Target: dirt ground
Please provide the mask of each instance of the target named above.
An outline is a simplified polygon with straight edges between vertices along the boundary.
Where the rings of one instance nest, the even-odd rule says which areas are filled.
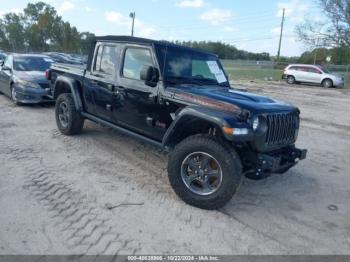
[[[301,129],[297,145],[309,150],[308,157],[284,175],[275,175],[263,181],[253,181],[246,179],[237,195],[223,209],[216,211],[205,211],[184,204],[173,192],[168,182],[166,168],[167,156],[155,148],[90,122],[86,122],[82,135],[71,137],[62,136],[56,128],[53,106],[14,106],[7,97],[0,95],[0,254],[171,254],[350,254],[350,90],[340,90],[301,86],[293,87],[277,83],[241,83],[232,84],[240,88],[288,101],[300,107],[302,114]]]

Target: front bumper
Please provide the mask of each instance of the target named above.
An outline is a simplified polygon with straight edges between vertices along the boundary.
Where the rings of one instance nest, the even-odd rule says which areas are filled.
[[[32,104],[45,102],[49,102],[54,101],[48,96],[49,94],[49,89],[27,87],[23,86],[15,86],[16,96],[17,101],[21,103],[28,104]]]
[[[333,81],[334,88],[335,87],[344,87],[345,83],[346,82],[342,79],[340,79]]]
[[[252,170],[249,170],[248,177],[255,179],[260,179],[264,178],[268,176],[272,173],[283,173],[295,165],[301,160],[305,159],[307,154],[307,149],[299,149],[291,146],[291,147],[284,148],[280,150],[268,153],[257,153]]]

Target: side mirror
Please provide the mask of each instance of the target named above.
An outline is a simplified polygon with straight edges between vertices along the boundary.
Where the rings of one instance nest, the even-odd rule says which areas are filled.
[[[4,63],[4,60],[0,59],[0,66],[2,67]]]
[[[144,65],[140,73],[140,79],[146,82],[144,83],[149,86],[154,87],[156,86],[159,80],[159,73],[158,69],[152,66],[148,66]]]

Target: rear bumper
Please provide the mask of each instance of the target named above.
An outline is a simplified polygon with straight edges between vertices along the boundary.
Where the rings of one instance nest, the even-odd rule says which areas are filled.
[[[252,170],[249,170],[249,177],[259,179],[264,178],[268,176],[272,173],[283,173],[287,171],[287,170],[295,165],[301,160],[305,159],[307,154],[307,149],[299,149],[291,146],[274,152],[266,153],[258,153],[254,162],[255,162]]]
[[[31,104],[54,101],[47,95],[49,94],[49,90],[47,89],[39,88],[25,87],[21,87],[15,86],[16,96],[17,101],[21,103],[27,104]]]

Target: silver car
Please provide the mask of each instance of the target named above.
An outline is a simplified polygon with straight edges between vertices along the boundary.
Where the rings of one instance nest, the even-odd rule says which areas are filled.
[[[287,83],[292,84],[300,82],[319,84],[326,88],[335,87],[340,87],[344,86],[344,77],[332,73],[322,66],[316,65],[292,64],[285,68],[284,73],[282,79],[286,79]]]

